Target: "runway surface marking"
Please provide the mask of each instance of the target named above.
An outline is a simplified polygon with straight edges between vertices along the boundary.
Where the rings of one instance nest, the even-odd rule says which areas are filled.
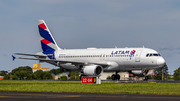
[[[63,98],[76,97],[81,97],[81,95],[62,95],[52,94],[54,95],[48,94],[7,94],[9,95],[5,94],[2,96],[0,96],[0,98]]]
[[[62,95],[58,94],[60,95],[56,94],[10,94],[6,95],[6,94],[2,96],[0,96],[0,98],[45,98],[43,97],[48,98],[62,98],[77,97],[121,97],[119,96],[103,96],[101,95],[102,96],[95,95],[97,96],[92,95],[94,96],[82,95],[63,95],[65,94]]]
[[[125,98],[138,99],[136,98],[141,99],[145,99],[143,98],[150,99],[180,99],[180,96],[172,96],[166,95],[168,96],[164,95],[166,96],[161,95],[157,96],[159,95],[152,96],[152,97],[147,95],[143,96],[145,95],[134,95],[136,96],[129,94],[131,95],[125,94],[86,94],[82,93],[78,94],[77,92],[77,94],[73,94],[69,93],[69,94],[60,93],[56,93],[40,94],[27,94],[28,93],[33,93],[31,92],[24,92],[25,94],[22,94],[23,92],[19,92],[21,93],[15,92],[8,92],[4,93],[0,93],[0,98],[80,98],[80,97],[84,98],[88,97],[99,98],[111,98],[109,97],[114,98]],[[12,94],[12,93],[16,93],[17,94]]]

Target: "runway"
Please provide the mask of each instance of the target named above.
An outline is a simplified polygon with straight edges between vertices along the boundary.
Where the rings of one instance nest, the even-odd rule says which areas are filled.
[[[156,100],[163,101],[180,101],[180,95],[149,95],[131,94],[109,94],[85,93],[61,93],[43,92],[0,92],[0,101],[35,101],[60,101],[58,100],[67,101],[113,101],[111,100],[116,101],[137,101],[141,100],[148,101],[158,101]]]

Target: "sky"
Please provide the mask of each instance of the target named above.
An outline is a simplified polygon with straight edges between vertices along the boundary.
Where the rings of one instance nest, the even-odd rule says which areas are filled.
[[[180,9],[180,0],[0,0],[0,60],[0,70],[5,70],[10,71],[20,66],[30,66],[32,67],[34,63],[38,63],[38,61],[22,60],[18,60],[12,61],[12,57],[13,53],[25,53],[34,54],[41,51],[40,41],[38,29],[37,24],[37,20],[44,19],[54,37],[56,41],[60,48],[72,49],[77,48],[83,49],[88,47],[107,48],[112,48],[116,46],[119,48],[130,47],[142,47],[151,48],[159,52],[163,57],[166,61],[170,74],[173,74],[175,70],[180,67]],[[59,68],[46,63],[41,63],[42,67],[47,67],[51,69]]]

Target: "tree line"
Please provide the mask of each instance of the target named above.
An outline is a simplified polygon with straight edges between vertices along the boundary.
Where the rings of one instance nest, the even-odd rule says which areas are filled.
[[[169,75],[168,71],[168,67],[166,64],[164,67],[156,69],[154,69],[154,73],[158,76],[156,76],[152,79],[159,80],[170,80],[168,79],[176,80],[180,80],[180,66],[179,68],[175,70],[173,75]],[[170,77],[173,76],[173,78]]]
[[[4,79],[21,80],[44,80],[53,79],[53,75],[55,75],[65,72],[70,72],[69,78],[70,76],[72,80],[76,80],[80,79],[79,74],[78,76],[79,72],[80,71],[72,71],[65,69],[61,68],[55,69],[53,69],[49,71],[45,71],[39,70],[33,73],[32,70],[32,68],[28,66],[23,66],[16,68],[12,70],[12,71],[8,73],[8,71],[0,71],[0,76],[4,76]],[[161,80],[170,79],[169,77],[170,75],[168,73],[168,68],[166,64],[164,67],[156,69],[154,69],[154,73],[158,76],[156,76],[152,78],[156,80]],[[176,80],[180,80],[180,67],[174,71],[174,76],[173,74],[174,78],[172,79]]]
[[[33,73],[32,70],[32,68],[28,66],[22,66],[17,68],[16,68],[12,70],[12,71],[8,73],[8,71],[0,71],[0,76],[4,76],[4,79],[20,80],[44,80],[53,79],[53,75],[55,75],[65,72],[70,72],[70,75],[68,76],[72,76],[71,79],[75,78],[74,77],[74,73],[78,71],[70,71],[62,68],[54,69],[53,69],[49,71],[45,71],[39,70]],[[78,76],[77,74],[76,76]]]
[[[14,69],[9,73],[5,74],[7,75],[3,75],[4,77],[4,79],[20,80],[26,80],[24,79],[29,80],[39,80],[48,79],[52,79],[51,72],[50,71],[46,72],[45,72],[41,70],[39,70],[33,73],[32,70],[32,68],[28,66],[21,66],[23,67],[19,67]]]

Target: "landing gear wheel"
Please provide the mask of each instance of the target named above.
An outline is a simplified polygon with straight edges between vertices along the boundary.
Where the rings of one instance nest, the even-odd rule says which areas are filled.
[[[120,80],[120,75],[118,73],[116,76],[117,78],[115,79]]]
[[[119,74],[115,75],[117,74],[113,74],[111,77],[112,80],[120,80],[120,75]]]
[[[112,80],[116,80],[116,75],[114,73],[111,77]]]
[[[148,76],[145,76],[145,77],[144,81],[148,81]]]

